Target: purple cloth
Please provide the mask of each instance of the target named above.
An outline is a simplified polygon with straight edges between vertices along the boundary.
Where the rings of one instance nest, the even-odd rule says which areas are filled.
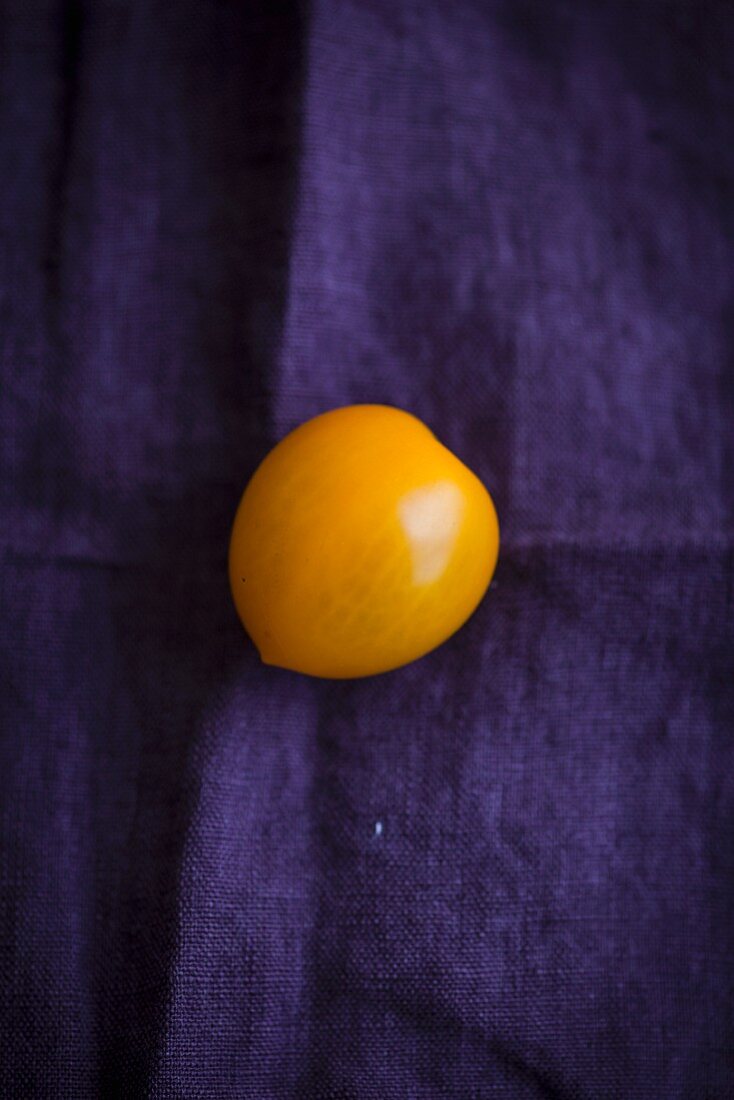
[[[273,2],[32,2],[6,5],[0,38],[1,413],[0,1096],[30,1098],[142,1097],[277,1100],[717,1098],[734,1096],[734,496],[732,327],[733,23],[727,3],[423,0],[315,0],[307,10]],[[415,412],[484,479],[496,499],[504,536],[495,584],[471,622],[443,648],[404,670],[360,682],[321,682],[261,666],[234,613],[225,576],[228,528],[254,465],[286,431],[318,411],[359,400],[392,403]]]

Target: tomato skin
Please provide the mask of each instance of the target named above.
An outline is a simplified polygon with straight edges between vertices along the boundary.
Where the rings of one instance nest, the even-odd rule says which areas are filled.
[[[353,405],[323,413],[298,427],[273,448],[250,479],[236,513],[229,550],[230,583],[237,611],[264,662],[320,677],[345,678],[365,676],[397,668],[425,654],[450,637],[470,616],[486,591],[495,568],[499,545],[498,521],[491,498],[479,479],[413,415],[387,405]]]

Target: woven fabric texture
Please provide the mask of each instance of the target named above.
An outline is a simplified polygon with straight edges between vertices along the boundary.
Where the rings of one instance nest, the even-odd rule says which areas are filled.
[[[316,0],[303,8],[270,0],[156,3],[146,0],[5,3],[0,25],[0,1047],[0,1096],[76,1100],[106,1096],[228,1100],[718,1100],[734,1096],[734,381],[733,344],[734,23],[730,5],[709,0]],[[495,584],[467,626],[437,652],[399,671],[363,681],[323,682],[262,666],[234,614],[225,574],[228,531],[244,484],[268,448],[299,422],[332,406],[373,400],[412,410],[486,482],[498,506],[503,538]]]

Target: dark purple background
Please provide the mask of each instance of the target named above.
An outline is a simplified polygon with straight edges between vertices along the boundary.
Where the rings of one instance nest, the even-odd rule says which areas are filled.
[[[729,3],[430,0],[316,0],[307,11],[273,3],[48,2],[6,3],[0,37],[1,487],[0,1094],[4,1097],[293,1098],[297,1100],[734,1097],[734,709],[732,256],[734,140],[734,21]],[[313,413],[356,400],[394,403],[419,414],[485,481],[496,499],[504,538],[495,585],[473,620],[443,648],[409,668],[371,680],[330,684],[260,666],[231,608],[225,564],[229,524],[246,480],[269,446]]]

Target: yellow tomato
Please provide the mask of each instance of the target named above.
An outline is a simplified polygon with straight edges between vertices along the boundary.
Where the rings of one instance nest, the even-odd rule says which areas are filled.
[[[247,486],[235,518],[229,553],[230,582],[237,610],[264,662],[320,677],[359,677],[394,669],[423,655],[451,636],[473,612],[488,587],[496,562],[499,542],[498,522],[492,500],[480,480],[415,417],[394,407],[357,404],[325,413],[296,428],[267,455]]]

